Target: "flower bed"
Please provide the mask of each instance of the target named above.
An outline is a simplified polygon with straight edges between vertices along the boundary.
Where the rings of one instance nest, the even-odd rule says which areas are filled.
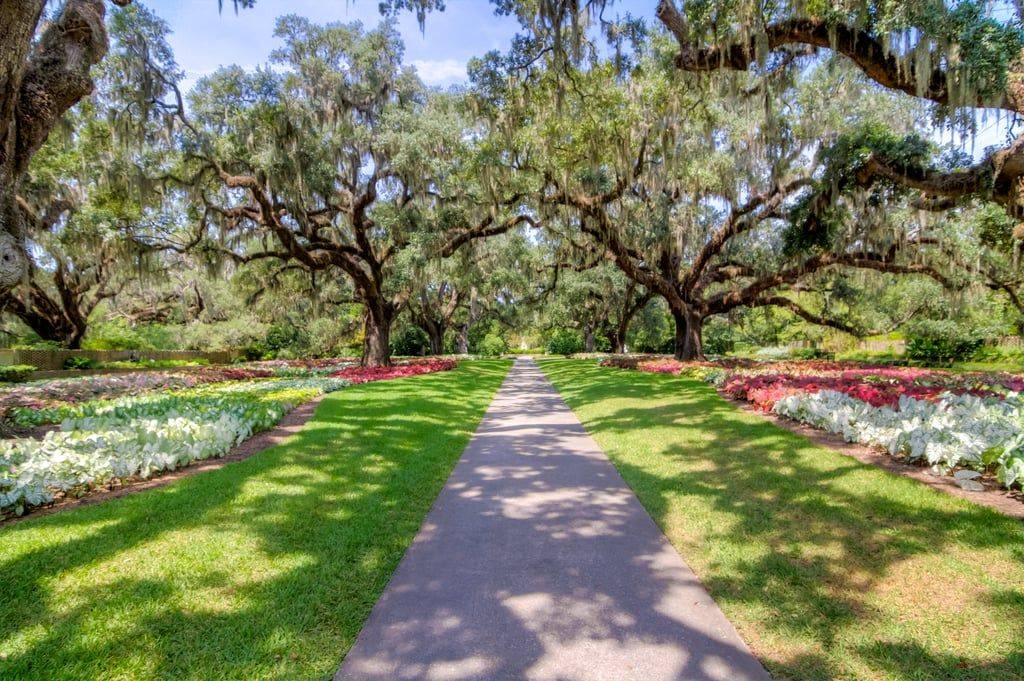
[[[201,385],[233,381],[245,381],[259,378],[327,376],[353,364],[350,360],[341,359],[254,362],[227,367],[204,367],[189,371],[147,372],[87,376],[39,381],[13,387],[0,389],[0,413],[20,408],[40,409],[126,395],[140,395],[148,392],[190,389]]]
[[[299,404],[349,385],[347,381],[330,378],[288,379],[209,386],[193,390],[91,402],[62,407],[61,431],[49,432],[41,440],[25,439],[0,441],[0,513],[21,513],[25,507],[48,503],[63,495],[77,495],[119,479],[151,477],[201,459],[221,456],[256,432],[268,429]]]
[[[956,373],[939,370],[813,360],[753,363],[744,361],[686,362],[663,358],[618,358],[601,363],[645,371],[684,375],[711,383],[731,398],[746,401],[755,406],[842,436],[847,441],[880,447],[895,456],[930,464],[943,473],[960,467],[969,470],[957,474],[961,485],[970,488],[974,474],[991,471],[1006,488],[1024,482],[1024,377],[1003,373]]]
[[[945,393],[935,399],[920,399],[902,396],[895,406],[877,406],[838,391],[822,390],[817,392],[796,392],[778,400],[772,409],[775,413],[842,436],[844,440],[883,448],[892,455],[930,464],[945,472],[960,467],[979,472],[990,470],[1006,488],[1024,481],[1024,402],[1015,392],[1004,399],[979,397],[974,395]],[[960,474],[960,481],[969,481],[972,476]]]
[[[385,367],[369,367],[351,366],[332,373],[331,376],[344,379],[356,384],[374,381],[392,379],[450,370],[456,368],[457,364],[454,360],[430,358],[425,360],[417,360]]]

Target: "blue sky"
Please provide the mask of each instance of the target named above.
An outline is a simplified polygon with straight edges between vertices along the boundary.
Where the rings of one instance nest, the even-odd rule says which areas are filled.
[[[235,13],[230,0],[225,0],[224,12],[218,13],[216,0],[142,0],[144,4],[169,23],[173,33],[170,41],[179,63],[186,73],[186,86],[222,65],[235,64],[245,67],[254,67],[267,61],[277,42],[273,37],[274,22],[282,14],[295,13],[319,22],[359,20],[370,25],[380,22],[377,0],[257,0],[256,8]],[[445,12],[431,14],[422,33],[413,14],[407,13],[400,18],[398,25],[406,45],[406,61],[416,67],[420,76],[427,84],[445,86],[464,81],[466,61],[493,49],[506,50],[518,26],[515,20],[494,15],[493,7],[488,0],[447,0]],[[617,3],[617,11],[652,17],[656,0],[628,0]]]
[[[254,9],[233,12],[231,0],[224,0],[224,12],[218,12],[216,0],[140,0],[168,23],[173,31],[170,41],[178,62],[186,73],[185,88],[222,65],[236,64],[248,68],[265,63],[278,43],[273,34],[276,17],[294,12],[318,22],[359,20],[372,26],[380,21],[377,0],[258,0]],[[406,62],[416,67],[421,78],[429,85],[447,86],[465,81],[466,61],[493,49],[506,50],[519,25],[512,18],[495,16],[490,0],[446,0],[446,11],[429,15],[423,33],[412,13],[402,14],[398,26],[406,45]],[[976,140],[963,145],[977,156],[986,145],[1004,142],[1006,124],[991,119],[979,125],[980,131]],[[629,13],[655,21],[653,12],[657,0],[618,0],[611,13]],[[948,135],[939,141],[948,143]]]

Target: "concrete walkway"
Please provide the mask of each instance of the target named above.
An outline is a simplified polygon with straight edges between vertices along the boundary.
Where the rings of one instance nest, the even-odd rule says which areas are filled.
[[[517,361],[335,678],[341,680],[429,679],[446,680],[487,679],[597,680],[768,679],[767,674],[607,459],[532,360]]]

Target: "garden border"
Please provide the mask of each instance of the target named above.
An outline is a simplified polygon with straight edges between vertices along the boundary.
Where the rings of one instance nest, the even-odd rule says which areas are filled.
[[[241,461],[279,444],[296,434],[315,413],[317,406],[328,394],[324,394],[300,405],[288,413],[271,429],[256,434],[230,449],[224,456],[198,460],[158,476],[146,479],[131,479],[125,483],[111,487],[102,488],[78,498],[65,498],[43,506],[33,507],[20,516],[12,516],[0,519],[0,528],[38,517],[55,514],[70,509],[102,502],[167,485],[183,478],[224,467],[229,464]]]
[[[910,478],[942,492],[976,503],[1018,520],[1024,520],[1024,492],[1005,490],[997,486],[993,479],[987,476],[976,480],[986,486],[986,491],[970,492],[961,488],[951,475],[936,475],[931,473],[929,468],[902,461],[884,451],[860,444],[847,442],[839,436],[775,414],[759,411],[747,402],[729,397],[718,392],[720,397],[745,412],[756,415],[771,423],[792,433],[805,437],[814,444],[828,448],[866,464],[875,466],[895,475]]]

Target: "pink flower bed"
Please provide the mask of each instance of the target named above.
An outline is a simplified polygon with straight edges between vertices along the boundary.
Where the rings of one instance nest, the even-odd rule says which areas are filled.
[[[720,382],[715,382],[727,396],[753,403],[759,409],[770,411],[778,400],[796,393],[814,393],[826,390],[840,392],[877,407],[897,405],[901,396],[922,400],[936,400],[943,393],[970,394],[982,397],[998,396],[1006,391],[1024,392],[1024,376],[1004,373],[955,373],[941,370],[911,367],[876,366],[864,363],[817,360],[798,360],[771,362],[758,362],[730,359],[712,362],[682,362],[671,358],[653,357],[627,357],[606,359],[602,365],[656,373],[682,374],[702,377],[710,372],[701,370],[717,369]]]
[[[457,364],[454,360],[446,359],[432,359],[416,360],[387,367],[367,367],[353,366],[331,374],[332,377],[345,379],[354,383],[362,383],[400,378],[455,369]]]
[[[607,357],[600,362],[600,366],[639,370],[651,373],[680,374],[683,370],[697,368],[715,368],[732,369],[744,367],[756,366],[756,361],[733,358],[711,361],[695,361],[683,362],[672,358],[664,357],[626,356],[624,357]]]
[[[749,375],[735,374],[727,378],[722,388],[723,392],[731,397],[751,402],[760,409],[769,411],[779,399],[798,392],[814,393],[826,390],[841,392],[877,407],[886,406],[895,406],[902,395],[921,400],[935,400],[942,392],[968,393],[980,396],[991,396],[999,394],[990,388],[967,386],[953,376],[945,376],[943,380],[936,380],[937,376],[930,374],[921,374],[917,378],[894,376],[891,370],[875,373],[868,370],[858,370],[832,375],[769,373]]]

